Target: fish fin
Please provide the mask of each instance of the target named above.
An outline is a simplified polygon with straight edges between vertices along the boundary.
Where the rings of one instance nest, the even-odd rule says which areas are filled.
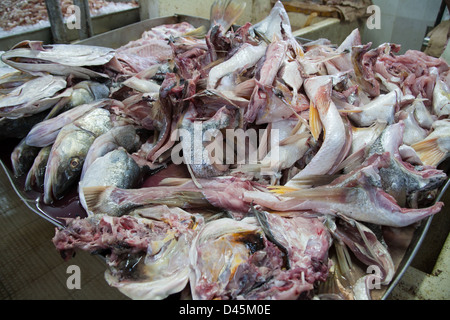
[[[284,194],[288,192],[294,192],[300,190],[297,188],[285,186],[271,185],[273,186],[268,186],[267,189],[272,193],[280,194]]]
[[[217,0],[211,5],[210,17],[210,21],[211,25],[219,24],[223,27],[226,32],[239,17],[243,12],[246,6],[246,2],[238,3],[231,0]]]
[[[302,132],[304,133],[296,134],[292,135],[280,141],[279,146],[283,146],[287,145],[292,144],[302,139],[307,138],[311,135],[307,132]]]
[[[258,172],[263,168],[262,164],[246,164],[231,170],[232,173],[247,172]]]
[[[212,68],[217,65],[221,63],[226,59],[224,58],[220,58],[218,59],[213,61],[207,65],[202,68],[202,70],[207,70]],[[203,80],[202,78],[201,80]]]
[[[187,168],[194,184],[195,184],[197,188],[201,189],[203,188],[201,184],[199,182],[195,176],[194,171],[193,173],[192,169],[190,165],[187,165]]]
[[[439,148],[438,137],[424,140],[411,145],[411,146],[416,152],[423,164],[427,165],[436,166],[446,157],[447,153]]]
[[[309,122],[311,133],[316,141],[317,141],[323,129],[323,126],[321,121],[319,115],[317,108],[314,106],[312,101],[310,102],[309,115]]]
[[[304,123],[304,121],[301,121],[299,118],[298,121],[290,133],[292,135],[296,134],[300,129]]]
[[[207,32],[206,27],[202,25],[203,26],[201,26],[197,28],[187,32],[182,35],[182,37],[191,37],[198,38],[200,39],[205,37]]]
[[[327,185],[339,177],[341,175],[330,175],[324,174],[326,175],[312,175],[306,176],[299,178],[294,178],[290,180],[295,183],[296,185],[317,186]]]
[[[338,240],[333,241],[336,252],[338,271],[341,274],[346,278],[344,279],[353,279],[352,274],[351,272],[353,268],[353,265],[351,256],[347,247],[344,243]]]
[[[310,126],[306,120],[298,114],[298,113],[292,106],[292,105],[283,98],[281,98],[281,100],[284,104],[284,105],[288,106],[288,107],[293,113],[296,116],[298,120],[304,124],[305,124],[306,128],[308,128],[310,131]]]
[[[363,111],[362,109],[338,109],[339,113],[345,114],[352,113],[359,113]]]
[[[84,195],[87,208],[90,210],[95,207],[100,203],[103,193],[111,186],[94,186],[90,187],[84,187],[83,190]]]
[[[364,162],[365,157],[366,153],[364,148],[361,148],[361,149],[353,153],[347,157],[336,167],[335,172],[338,172],[343,169],[346,169],[347,173],[353,170],[357,167]]]
[[[330,201],[334,201],[338,202],[342,197],[345,197],[349,190],[355,188],[337,188],[319,187],[311,188],[288,192],[283,194],[283,196],[295,198],[299,200],[317,200]]]
[[[238,83],[234,89],[234,94],[239,97],[245,98],[245,99],[249,100],[253,92],[256,85],[256,80],[254,78]]]
[[[162,180],[161,180],[159,184],[157,185],[162,186],[181,186],[191,181],[191,179],[187,178],[166,178]]]
[[[266,36],[263,32],[261,32],[255,28],[254,31],[255,35],[258,37],[267,44],[270,44],[271,42]]]

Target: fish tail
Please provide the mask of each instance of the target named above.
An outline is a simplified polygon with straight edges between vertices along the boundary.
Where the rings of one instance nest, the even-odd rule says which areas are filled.
[[[164,179],[160,181],[159,186],[181,186],[188,183],[192,181],[192,179],[188,178],[164,178]]]
[[[295,134],[288,137],[280,141],[279,146],[283,146],[291,144],[298,142],[298,141],[309,137],[311,135],[307,132],[302,132],[304,133]]]
[[[330,175],[324,174],[326,175],[311,175],[298,178],[294,178],[290,180],[300,187],[300,185],[311,186],[311,185],[316,186],[325,185],[330,183],[336,179],[340,176],[339,174],[335,175]]]
[[[323,126],[319,116],[318,110],[317,109],[314,105],[312,101],[310,102],[309,115],[309,123],[311,132],[315,140],[317,141],[323,129]]]
[[[207,32],[206,27],[202,25],[203,26],[201,26],[197,28],[187,32],[183,34],[183,37],[189,37],[200,38],[198,39],[204,38]]]
[[[427,165],[436,166],[446,157],[447,153],[439,148],[438,139],[436,136],[436,138],[428,139],[418,142],[410,146],[416,151],[416,152],[423,164]]]
[[[278,194],[285,194],[289,192],[294,192],[300,190],[297,188],[285,186],[281,186],[273,185],[274,186],[270,186],[266,187],[268,188],[270,192]]]
[[[93,209],[99,206],[102,202],[104,198],[104,195],[105,191],[111,188],[110,186],[95,186],[91,187],[84,187],[83,189],[86,205],[89,211],[93,211]]]
[[[333,201],[340,202],[340,200],[345,197],[347,193],[349,188],[335,188],[319,187],[314,188],[300,189],[296,191],[287,192],[283,194],[283,196],[295,198],[299,200],[316,200]]]
[[[210,18],[211,25],[219,24],[223,27],[226,32],[239,17],[243,12],[246,6],[246,2],[237,3],[232,0],[217,0],[211,5]]]

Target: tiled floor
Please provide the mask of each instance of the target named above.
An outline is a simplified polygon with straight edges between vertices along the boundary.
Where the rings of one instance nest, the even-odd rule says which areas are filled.
[[[25,299],[29,300],[36,299],[42,300],[47,299],[127,299],[117,290],[110,287],[105,281],[103,276],[106,266],[100,258],[84,252],[78,252],[74,258],[65,262],[56,250],[51,240],[55,232],[55,227],[50,223],[28,209],[11,189],[4,173],[0,168],[0,299]],[[66,283],[71,274],[66,272],[69,265],[76,265],[80,268],[81,280],[81,289],[69,289]]]
[[[0,169],[0,299],[28,300],[37,299],[41,300],[80,299],[86,300],[101,299],[128,299],[117,290],[109,286],[104,279],[105,264],[99,257],[83,252],[78,252],[74,258],[66,262],[62,259],[51,242],[55,229],[53,225],[28,209],[12,190],[4,172]],[[439,236],[440,232],[448,234],[450,210],[449,206],[443,210],[438,218],[433,219],[433,226],[412,264],[414,266],[425,272],[429,272],[429,262],[436,258],[440,251],[441,241],[445,241],[446,235]],[[81,275],[81,289],[69,289],[66,284],[69,276],[66,269],[73,264],[77,265],[80,269]],[[450,203],[450,189],[443,199],[446,204]]]

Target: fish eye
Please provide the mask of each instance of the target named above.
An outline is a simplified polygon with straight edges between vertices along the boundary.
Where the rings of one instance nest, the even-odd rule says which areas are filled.
[[[78,157],[74,157],[73,159],[72,157],[69,164],[71,169],[76,169],[80,166],[81,162],[79,158]]]

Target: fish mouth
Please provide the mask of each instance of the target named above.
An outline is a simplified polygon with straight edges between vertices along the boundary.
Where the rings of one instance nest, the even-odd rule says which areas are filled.
[[[80,175],[82,166],[76,169],[71,168],[69,162],[69,165],[61,165],[61,158],[56,155],[49,160],[44,180],[44,203],[50,204],[57,200],[61,200]]]

